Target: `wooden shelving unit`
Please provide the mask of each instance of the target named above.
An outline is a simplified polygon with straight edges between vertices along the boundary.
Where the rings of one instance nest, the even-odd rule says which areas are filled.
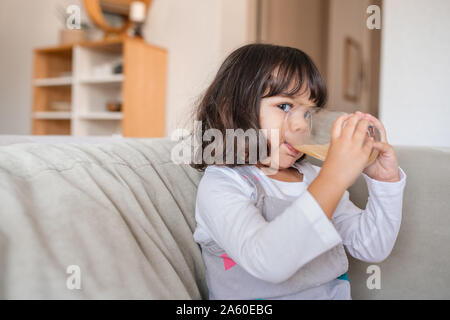
[[[74,46],[68,45],[49,48],[35,49],[34,56],[33,102],[31,117],[33,135],[70,135],[79,136],[102,135],[121,135],[125,137],[163,137],[165,133],[166,73],[167,63],[167,52],[163,49],[147,44],[141,39],[121,37],[113,40],[80,43]],[[123,61],[123,73],[115,74],[112,71],[100,74],[94,72],[98,66],[112,65],[116,61]],[[122,109],[119,113],[108,111],[106,106],[109,101],[122,101]]]

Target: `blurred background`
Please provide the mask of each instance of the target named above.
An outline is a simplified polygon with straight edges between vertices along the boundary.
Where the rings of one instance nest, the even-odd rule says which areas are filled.
[[[450,13],[450,0],[170,0],[136,1],[114,0],[1,0],[0,8],[0,135],[51,135],[148,137],[169,136],[175,129],[191,126],[188,120],[196,101],[209,84],[226,56],[239,46],[254,42],[272,43],[299,48],[310,55],[326,80],[329,91],[328,108],[349,112],[359,110],[378,116],[387,129],[389,142],[394,145],[431,146],[450,146],[450,95],[449,91]]]

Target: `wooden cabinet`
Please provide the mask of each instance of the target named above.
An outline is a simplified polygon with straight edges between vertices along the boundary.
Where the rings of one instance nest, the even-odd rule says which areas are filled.
[[[73,46],[69,45],[35,50],[34,59],[32,122],[33,134],[88,136],[95,135],[121,135],[125,137],[165,137],[165,121],[167,54],[166,50],[148,44],[141,39],[122,37],[117,39],[94,42],[84,42]],[[107,104],[111,102],[121,103],[121,111],[108,111]],[[113,72],[113,65],[122,65],[122,68]]]

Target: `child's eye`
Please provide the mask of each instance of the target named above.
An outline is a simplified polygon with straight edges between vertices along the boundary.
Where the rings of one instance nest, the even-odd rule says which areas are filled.
[[[287,112],[291,109],[292,105],[290,104],[284,103],[279,105],[278,104],[278,108],[279,108],[285,112]]]

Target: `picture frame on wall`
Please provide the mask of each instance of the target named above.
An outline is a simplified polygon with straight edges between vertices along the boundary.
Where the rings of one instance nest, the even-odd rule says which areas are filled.
[[[361,97],[363,77],[363,65],[362,50],[361,46],[359,42],[349,37],[346,37],[344,47],[344,61],[343,84],[343,97],[347,100],[353,102],[359,102]]]

